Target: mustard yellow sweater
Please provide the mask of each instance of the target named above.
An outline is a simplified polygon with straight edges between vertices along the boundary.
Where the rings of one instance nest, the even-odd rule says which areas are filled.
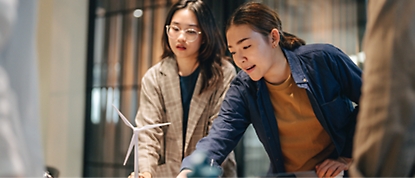
[[[331,154],[334,149],[334,146],[327,132],[323,128],[317,119],[312,108],[305,90],[298,87],[290,75],[288,79],[281,84],[275,85],[267,83],[271,101],[273,106],[278,126],[282,152],[284,157],[284,164],[287,172],[304,171],[314,170],[315,165],[323,161]]]

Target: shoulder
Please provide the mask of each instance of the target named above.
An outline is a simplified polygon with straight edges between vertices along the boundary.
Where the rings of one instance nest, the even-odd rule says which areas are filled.
[[[143,77],[144,78],[154,78],[158,76],[156,75],[164,75],[168,73],[173,72],[177,69],[177,65],[176,61],[172,58],[165,58],[163,59],[148,69],[145,73]]]
[[[145,73],[143,77],[143,79],[148,78],[154,78],[157,73],[158,70],[159,72],[161,65],[162,62],[158,62],[158,63],[150,67]]]
[[[173,63],[175,60],[171,58],[166,58],[164,59],[163,59],[159,62],[149,68],[145,73],[141,79],[142,85],[158,85],[157,82],[163,78],[163,76],[167,76],[168,73],[171,73],[171,70],[174,70]]]
[[[312,44],[304,45],[299,47],[292,51],[298,55],[311,55],[315,54],[332,53],[343,53],[340,49],[331,44],[317,43],[316,44]]]
[[[310,44],[298,47],[298,48],[292,51],[300,60],[307,61],[326,61],[328,60],[333,62],[339,59],[342,60],[348,60],[349,58],[345,53],[338,48],[331,44],[326,44],[320,43],[322,44]]]
[[[225,77],[230,76],[234,77],[236,74],[236,69],[234,65],[227,59],[225,58],[226,59],[222,59],[222,69]]]

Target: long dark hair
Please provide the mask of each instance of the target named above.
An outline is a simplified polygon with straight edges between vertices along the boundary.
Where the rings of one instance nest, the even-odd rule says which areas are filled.
[[[198,62],[199,60],[199,66],[201,70],[202,79],[203,81],[201,90],[199,94],[203,93],[202,92],[213,88],[223,81],[222,63],[221,60],[225,54],[225,44],[223,39],[220,33],[220,29],[217,25],[213,15],[210,9],[207,4],[200,0],[180,0],[171,7],[166,19],[165,25],[170,25],[172,18],[176,11],[186,8],[192,11],[196,15],[201,31],[202,43],[199,49]],[[164,30],[162,38],[163,53],[161,57],[163,59],[167,57],[173,57],[175,56],[170,47],[166,30]]]
[[[240,6],[232,15],[228,21],[226,28],[226,32],[231,25],[249,25],[256,31],[267,37],[275,27],[280,33],[280,40],[279,45],[285,48],[290,49],[294,49],[302,45],[305,45],[305,41],[299,38],[292,34],[285,32],[283,32],[282,28],[282,24],[277,13],[273,10],[267,6],[260,3],[253,2],[249,2]]]

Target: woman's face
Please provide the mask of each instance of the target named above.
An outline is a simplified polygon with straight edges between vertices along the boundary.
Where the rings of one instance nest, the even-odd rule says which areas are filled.
[[[177,58],[188,58],[197,59],[199,49],[201,45],[202,35],[198,32],[201,32],[200,27],[199,29],[198,21],[195,14],[191,10],[185,9],[181,9],[176,11],[172,18],[170,23],[170,27],[167,31],[169,38],[169,44],[173,52]],[[196,35],[196,39],[191,38]]]
[[[232,25],[228,30],[226,34],[228,43],[228,48],[232,55],[234,61],[237,66],[248,74],[252,80],[257,81],[259,80],[267,74],[274,63],[275,63],[273,59],[274,55],[270,37],[265,37],[261,34],[255,31],[253,31],[251,27],[247,25]]]

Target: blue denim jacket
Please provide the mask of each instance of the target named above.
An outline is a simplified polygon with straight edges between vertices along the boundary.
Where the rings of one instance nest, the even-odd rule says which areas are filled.
[[[353,63],[349,57],[340,50],[333,46],[328,44],[309,44],[292,50],[282,49],[285,55],[291,68],[292,76],[298,87],[305,89],[307,93],[316,116],[320,123],[330,136],[337,150],[332,155],[333,159],[339,156],[350,157],[353,145],[353,138],[358,110],[358,105],[361,92],[361,69]],[[283,173],[285,172],[282,153],[281,151],[277,123],[272,104],[270,100],[268,90],[264,79],[257,81],[252,81],[245,72],[240,71],[231,84],[224,100],[218,117],[214,122],[208,136],[200,140],[196,146],[196,151],[201,151],[206,153],[209,160],[215,160],[214,165],[220,165],[231,150],[233,150],[243,135],[249,124],[252,124],[269,157],[271,163],[270,174]],[[192,168],[191,158],[193,154],[184,159],[182,163],[182,169]]]

